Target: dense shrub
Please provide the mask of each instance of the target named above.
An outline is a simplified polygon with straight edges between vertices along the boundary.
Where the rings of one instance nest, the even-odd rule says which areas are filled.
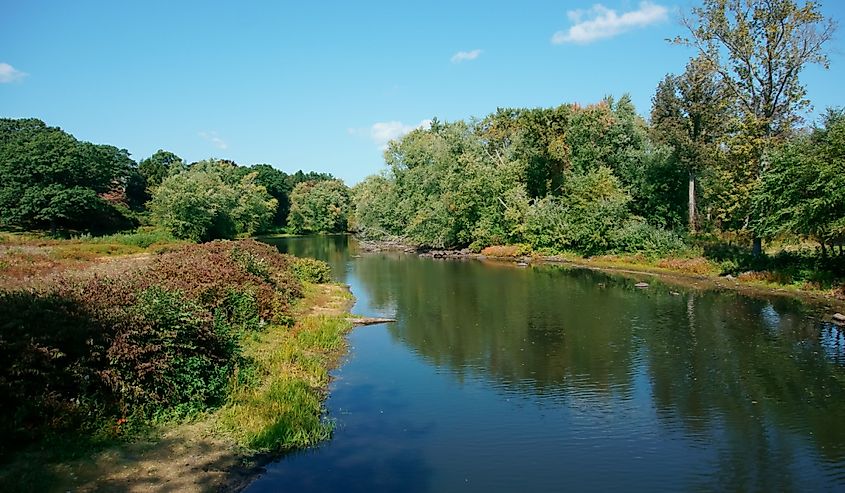
[[[664,256],[684,251],[686,246],[680,236],[671,231],[655,227],[642,220],[632,219],[625,224],[622,229],[614,232],[613,237],[614,249],[621,253],[639,253],[654,257]]]
[[[214,309],[231,309],[226,304],[231,298],[230,292],[234,288],[242,292],[248,292],[256,298],[258,314],[267,321],[279,322],[283,319],[292,300],[301,296],[301,285],[292,270],[292,259],[279,253],[272,247],[249,239],[238,242],[217,241],[199,245],[189,245],[176,251],[159,255],[140,283],[142,287],[161,286],[167,289],[181,291],[187,298]]]
[[[193,164],[190,168],[168,177],[152,191],[152,198],[148,204],[154,224],[168,230],[177,238],[195,241],[204,241],[223,238],[233,238],[239,234],[252,234],[268,225],[277,207],[277,201],[268,195],[267,190],[256,182],[256,172],[243,175],[236,166],[222,161],[210,160]]]
[[[331,281],[331,273],[329,265],[322,261],[310,258],[296,258],[293,264],[293,269],[298,279],[303,282],[318,283],[325,283]]]
[[[0,454],[5,454],[23,442],[36,438],[45,431],[101,426],[118,418],[146,419],[162,413],[183,415],[218,403],[225,397],[231,376],[243,362],[240,355],[240,338],[247,332],[261,329],[266,322],[287,323],[291,321],[291,303],[302,294],[299,262],[269,246],[252,241],[187,245],[176,251],[157,256],[147,268],[126,275],[120,280],[95,276],[86,280],[62,280],[38,291],[0,291],[0,390],[3,396],[0,413]],[[324,280],[329,275],[323,264],[305,262],[310,280]]]
[[[291,231],[298,234],[311,233],[342,233],[347,231],[350,206],[349,188],[338,180],[324,180],[303,182],[296,185],[290,195],[290,210],[287,222]]]
[[[516,244],[514,245],[496,245],[483,248],[480,252],[482,255],[490,257],[518,257],[531,254],[531,249],[530,245],[522,244]]]
[[[81,237],[84,241],[95,243],[117,243],[146,249],[150,246],[159,243],[173,243],[177,239],[169,232],[162,229],[143,229],[139,228],[137,231],[126,233],[118,233],[106,236],[92,237]]]
[[[562,197],[546,197],[533,204],[526,217],[525,236],[534,249],[567,249],[590,255],[608,252],[614,248],[613,234],[624,226],[630,216],[627,206],[630,199],[608,167],[602,167],[596,171],[583,174],[572,174],[568,176]]]

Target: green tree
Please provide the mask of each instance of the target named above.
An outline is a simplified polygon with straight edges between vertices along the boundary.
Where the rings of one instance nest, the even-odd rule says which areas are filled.
[[[326,180],[322,181],[310,181],[302,182],[296,185],[290,195],[291,205],[288,220],[289,228],[295,233],[338,233],[347,231],[350,208],[349,188],[338,180]]]
[[[816,2],[806,2],[800,5],[793,0],[704,0],[703,5],[692,9],[692,17],[682,19],[691,34],[690,38],[676,38],[677,43],[695,47],[701,56],[718,74],[736,100],[746,122],[745,129],[759,132],[759,136],[750,136],[745,142],[760,142],[760,146],[753,149],[751,156],[755,162],[754,180],[760,180],[766,165],[763,153],[788,134],[799,119],[799,110],[807,107],[806,91],[799,78],[800,73],[807,64],[819,64],[827,68],[828,60],[823,47],[832,37],[836,27],[833,22],[824,18]],[[754,237],[754,254],[761,254],[762,244],[760,238]]]
[[[176,237],[196,241],[205,241],[221,238],[231,238],[240,234],[252,234],[260,230],[270,222],[277,206],[276,200],[269,196],[265,188],[256,182],[257,172],[243,174],[240,169],[227,162],[215,160],[197,162],[185,171],[168,176],[160,185],[153,189],[152,198],[148,204],[154,222],[166,228]]]
[[[765,238],[771,238],[785,233],[798,235],[818,241],[825,255],[829,246],[836,242],[841,244],[845,238],[845,158],[845,113],[841,110],[829,110],[823,120],[823,127],[814,129],[811,135],[797,139],[772,155],[768,169],[754,195],[754,207],[760,220],[753,224],[756,233]]]
[[[652,102],[651,121],[655,141],[672,146],[674,162],[687,174],[687,219],[689,232],[695,233],[697,224],[697,198],[696,187],[700,174],[713,166],[715,157],[719,152],[719,144],[725,136],[730,113],[730,102],[724,86],[718,78],[709,61],[700,57],[691,60],[681,76],[667,75],[659,84]]]
[[[607,252],[613,248],[613,233],[622,229],[630,214],[628,206],[631,198],[624,190],[620,182],[608,167],[601,167],[596,170],[583,173],[574,173],[567,177],[564,193],[559,197],[545,197],[534,204],[528,214],[526,225],[526,238],[536,248],[546,248],[554,250],[568,249],[589,255]]]
[[[183,159],[171,152],[159,149],[151,156],[141,161],[138,166],[139,172],[144,179],[147,187],[151,189],[162,183],[167,176],[184,170],[186,165]]]
[[[126,182],[126,177],[134,166],[128,151],[111,146],[81,142],[58,128],[48,126],[36,119],[0,119],[0,223],[28,227],[68,227],[88,229],[107,229],[125,224],[125,218],[102,197],[112,191],[122,195]]]
[[[292,189],[288,179],[289,175],[279,170],[268,164],[256,164],[248,168],[252,172],[257,173],[255,182],[265,187],[267,191],[277,202],[277,207],[272,220],[272,225],[279,227],[285,226],[289,212],[290,204],[289,195]]]

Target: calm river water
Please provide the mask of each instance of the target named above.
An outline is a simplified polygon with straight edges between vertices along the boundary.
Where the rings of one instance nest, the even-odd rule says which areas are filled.
[[[358,328],[350,334],[350,354],[335,374],[326,408],[337,426],[333,439],[314,449],[292,454],[271,465],[246,491],[396,492],[689,491],[828,491],[845,489],[845,336],[799,303],[785,298],[751,298],[732,292],[686,290],[649,279],[650,289],[635,289],[636,279],[551,265],[520,268],[508,263],[427,259],[405,254],[358,254],[353,238],[339,237],[289,238],[275,242],[282,251],[329,261],[339,281],[349,284],[357,302],[352,311],[362,315],[395,317],[398,322]]]

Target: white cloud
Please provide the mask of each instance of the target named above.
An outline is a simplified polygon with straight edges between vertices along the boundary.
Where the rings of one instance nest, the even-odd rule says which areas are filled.
[[[0,83],[9,83],[19,81],[26,77],[28,74],[24,72],[20,71],[16,69],[11,65],[4,62],[0,62]]]
[[[224,150],[228,148],[228,144],[221,138],[216,131],[201,131],[197,133],[201,138],[209,142],[213,145],[219,149]]]
[[[431,127],[431,120],[427,119],[421,121],[415,125],[408,125],[398,121],[377,122],[368,128],[350,128],[347,130],[350,135],[364,136],[370,138],[381,150],[386,149],[387,145],[391,140],[395,140],[416,129],[426,129]]]
[[[586,44],[597,40],[616,36],[632,29],[645,27],[668,19],[668,8],[645,0],[639,4],[639,9],[618,14],[616,10],[609,9],[600,4],[596,4],[588,10],[574,10],[567,13],[568,17],[573,24],[568,30],[555,32],[551,39],[552,44],[574,43]]]
[[[451,58],[451,63],[460,63],[466,61],[471,61],[477,59],[481,55],[482,51],[481,49],[477,49],[470,51],[460,51],[454,54]]]

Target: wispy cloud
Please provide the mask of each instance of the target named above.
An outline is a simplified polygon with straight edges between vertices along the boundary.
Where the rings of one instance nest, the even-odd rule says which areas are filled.
[[[221,138],[216,131],[198,131],[198,136],[210,143],[219,149],[224,150],[228,148],[228,144]]]
[[[27,73],[18,70],[11,65],[4,62],[0,62],[0,83],[9,83],[13,82],[20,81],[28,75]]]
[[[410,132],[416,129],[423,129],[430,128],[432,120],[426,119],[415,125],[411,125],[405,124],[400,121],[395,121],[379,122],[375,123],[368,128],[352,128],[348,129],[348,133],[352,135],[363,136],[370,138],[379,148],[383,150],[387,148],[387,144],[392,140],[397,139]]]
[[[551,39],[552,44],[562,44],[567,43],[586,44],[602,39],[613,37],[633,29],[644,27],[667,20],[668,16],[668,8],[648,1],[642,1],[637,10],[630,11],[619,14],[616,10],[609,9],[600,4],[596,4],[587,10],[574,10],[567,13],[569,19],[573,24],[568,30],[555,32]]]
[[[454,54],[450,59],[452,63],[460,63],[466,61],[471,61],[477,59],[481,54],[483,50],[479,49],[475,49],[470,51],[460,51]]]

